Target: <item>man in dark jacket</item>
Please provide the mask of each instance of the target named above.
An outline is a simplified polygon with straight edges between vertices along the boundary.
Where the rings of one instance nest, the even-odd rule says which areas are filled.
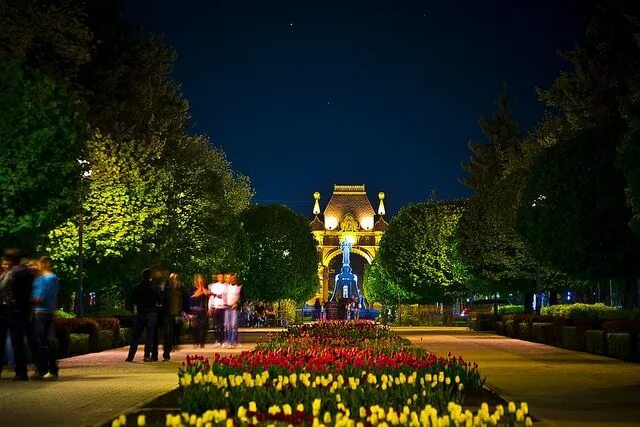
[[[141,282],[133,288],[131,303],[136,306],[136,320],[134,332],[128,355],[126,362],[133,362],[143,330],[146,330],[144,353],[143,361],[148,362],[153,361],[152,357],[152,353],[158,318],[158,313],[162,306],[162,299],[158,288],[154,282],[152,276],[152,271],[146,268],[142,273]]]
[[[6,250],[4,260],[7,270],[0,283],[0,329],[0,368],[3,363],[4,351],[7,329],[10,330],[15,362],[15,381],[28,381],[26,354],[24,342],[31,329],[30,321],[31,317],[31,296],[34,277],[34,271],[28,266],[20,264],[21,256],[17,250]]]

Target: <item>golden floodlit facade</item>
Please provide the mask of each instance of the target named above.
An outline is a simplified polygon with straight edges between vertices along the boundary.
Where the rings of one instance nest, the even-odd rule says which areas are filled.
[[[376,256],[382,236],[387,225],[385,219],[384,192],[378,194],[379,202],[377,216],[366,192],[365,185],[334,185],[333,193],[322,214],[320,204],[321,196],[319,192],[314,193],[315,202],[313,212],[315,218],[311,222],[312,233],[318,244],[319,259],[318,276],[320,284],[319,291],[315,298],[319,298],[323,301],[327,301],[333,291],[332,262],[337,257],[342,255],[341,243],[345,240],[352,244],[351,253],[358,255],[364,259],[366,263],[370,264]],[[358,280],[362,282],[362,276]]]

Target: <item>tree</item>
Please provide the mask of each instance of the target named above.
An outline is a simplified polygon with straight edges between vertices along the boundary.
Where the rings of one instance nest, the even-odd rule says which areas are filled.
[[[477,293],[494,295],[498,292],[531,291],[533,286],[533,271],[535,264],[523,243],[516,233],[514,221],[515,215],[515,206],[513,201],[518,199],[521,186],[517,181],[518,175],[509,173],[511,165],[522,156],[521,137],[513,113],[512,101],[505,90],[496,101],[497,111],[488,119],[480,117],[479,125],[487,141],[484,145],[470,142],[469,147],[473,157],[462,168],[470,175],[460,181],[474,192],[462,215],[459,226],[460,251],[463,258],[477,275],[484,279],[474,282],[480,286],[474,289]]]
[[[393,305],[403,303],[412,302],[418,299],[418,297],[409,293],[395,282],[384,269],[380,262],[379,258],[375,258],[371,264],[366,266],[364,274],[363,287],[364,296],[369,303],[379,303],[385,305]]]
[[[613,129],[592,128],[571,139],[550,147],[540,155],[526,183],[518,213],[518,229],[530,248],[549,264],[576,276],[595,279],[624,278],[627,284],[625,306],[629,307],[637,305],[636,280],[640,271],[638,264],[640,257],[640,240],[632,234],[628,226],[633,214],[626,202],[624,192],[625,178],[616,165],[616,145],[602,142],[620,138]]]
[[[168,226],[162,235],[161,248],[161,259],[178,270],[190,275],[201,272],[233,271],[239,273],[245,272],[248,259],[248,247],[247,238],[240,223],[240,215],[248,206],[253,193],[249,180],[233,171],[222,150],[212,147],[208,139],[201,136],[183,137],[178,147],[172,147],[167,157],[176,160],[167,166],[171,173],[166,191],[168,199]]]
[[[638,265],[636,248],[627,225],[634,225],[632,213],[624,204],[624,188],[628,193],[627,202],[633,206],[634,198],[633,143],[629,144],[634,137],[633,123],[640,91],[640,46],[637,42],[640,31],[640,4],[632,1],[611,1],[598,8],[588,27],[585,44],[563,54],[573,67],[571,71],[561,73],[549,90],[539,90],[540,97],[562,124],[558,136],[558,147],[551,146],[531,162],[533,172],[527,182],[527,195],[521,199],[518,217],[519,227],[529,246],[551,262],[581,276],[609,278],[626,276],[626,306],[637,304],[638,293],[633,265]],[[549,234],[555,231],[563,234],[554,235],[552,247],[544,246]],[[537,204],[538,210],[532,209],[533,200],[544,195],[544,204]],[[579,174],[566,170],[568,164],[582,167]],[[585,187],[587,183],[594,185],[593,191]],[[559,247],[567,247],[568,252],[558,251]],[[560,258],[550,260],[552,253]],[[620,166],[626,175],[620,174]],[[567,242],[558,242],[563,237]]]
[[[2,193],[0,200],[0,243],[4,246],[18,246],[27,251],[33,251],[53,227],[73,214],[78,208],[78,185],[82,168],[77,160],[83,156],[84,125],[78,116],[66,91],[50,79],[37,72],[25,71],[21,65],[0,53],[0,90],[2,97],[0,104],[0,186]]]
[[[285,299],[291,299],[297,302],[307,301],[317,290],[319,285],[317,275],[318,262],[317,247],[311,232],[308,219],[283,206],[272,205],[268,206],[254,206],[242,215],[244,227],[249,237],[250,257],[247,271],[244,279],[247,298],[274,301]]]
[[[410,297],[414,298],[413,303],[430,303],[443,301],[465,292],[465,286],[469,278],[468,273],[458,254],[458,245],[456,238],[458,222],[463,210],[463,203],[459,201],[430,201],[406,206],[390,221],[381,241],[378,257],[385,272]]]
[[[627,199],[633,211],[633,215],[630,222],[631,229],[640,237],[640,168],[637,166],[640,165],[640,117],[634,117],[630,119],[630,128],[627,132],[620,148],[619,162],[626,179],[627,183],[626,191]]]

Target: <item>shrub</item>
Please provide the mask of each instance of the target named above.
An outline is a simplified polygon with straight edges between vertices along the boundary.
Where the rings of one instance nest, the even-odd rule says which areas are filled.
[[[553,345],[555,341],[554,334],[554,327],[553,323],[543,322],[533,322],[531,328],[531,336],[533,341],[546,344]]]
[[[636,359],[640,358],[640,351],[637,349],[640,344],[638,337],[640,334],[640,321],[636,320],[614,320],[603,322],[602,327],[603,330],[607,336],[614,333],[625,333],[629,334],[630,340],[631,354],[630,359]]]
[[[479,313],[472,316],[469,320],[468,324],[469,328],[478,331],[491,331],[495,329],[494,315],[489,313]]]
[[[504,322],[506,335],[513,338],[517,337],[517,333],[515,320],[509,319],[511,320],[505,320]]]
[[[498,313],[499,315],[510,314],[523,314],[525,313],[525,309],[523,305],[506,305],[502,306],[498,306]]]
[[[113,347],[119,345],[120,339],[120,321],[116,318],[96,318],[95,320],[98,324],[102,330],[107,330],[111,332],[112,342],[110,347]]]
[[[398,306],[396,321],[397,326],[431,326],[440,325],[442,321],[442,317],[439,308],[434,305],[423,305],[415,304],[411,305],[403,304]]]
[[[76,355],[85,354],[89,353],[90,334],[75,333],[71,333],[69,336],[68,355]]]
[[[514,338],[518,338],[521,337],[520,330],[520,323],[527,322],[531,316],[526,314],[511,314],[507,315],[503,315],[502,319],[505,323],[507,331],[507,335]]]
[[[566,326],[561,329],[562,333],[561,346],[566,349],[578,351],[580,348],[577,328],[574,326]]]
[[[89,351],[92,352],[98,351],[98,332],[101,328],[95,320],[87,318],[75,318],[71,319],[55,319],[57,335],[64,340],[64,335],[73,333],[80,334],[89,334]]]
[[[520,339],[527,340],[531,340],[531,331],[530,324],[527,322],[520,322],[518,326],[518,336]]]
[[[616,313],[620,311],[615,308],[600,303],[592,304],[576,303],[574,304],[565,304],[548,306],[542,308],[542,314],[546,315],[577,319],[605,319],[610,318],[607,316],[616,316]]]
[[[506,335],[506,331],[504,322],[502,321],[496,321],[495,324],[496,322],[495,330],[497,334],[502,335]]]
[[[54,312],[54,316],[55,318],[68,319],[75,318],[76,316],[74,313],[66,312],[63,310],[57,310]]]
[[[133,336],[133,328],[120,328],[119,331],[120,344],[121,346],[125,345],[129,345],[131,343]]]
[[[114,334],[113,330],[107,330],[100,330],[98,333],[98,351],[101,351],[113,348],[114,344]]]
[[[607,352],[609,356],[624,360],[631,360],[633,356],[632,335],[628,333],[609,333],[606,335],[607,339]]]
[[[585,331],[585,341],[587,353],[588,352],[601,355],[605,355],[605,336],[602,330],[594,330],[590,329]]]

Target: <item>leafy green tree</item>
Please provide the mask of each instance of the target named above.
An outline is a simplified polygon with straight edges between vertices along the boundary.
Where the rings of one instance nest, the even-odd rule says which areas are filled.
[[[366,266],[364,274],[363,287],[364,296],[369,303],[377,303],[385,305],[392,305],[416,301],[418,297],[409,293],[395,282],[384,269],[379,260],[379,258],[375,258],[371,264]]]
[[[467,270],[458,254],[458,244],[456,240],[458,223],[464,207],[462,201],[430,201],[406,206],[390,221],[381,241],[378,257],[384,270],[405,293],[409,297],[414,298],[413,303],[430,303],[443,301],[466,292],[466,284],[469,279]]]
[[[637,236],[640,236],[640,166],[640,135],[640,117],[633,117],[630,121],[630,128],[626,135],[620,148],[619,162],[627,181],[627,185],[626,192],[628,201],[633,211],[633,216],[630,223],[631,228],[635,232]]]
[[[0,243],[4,246],[17,246],[32,252],[42,241],[43,236],[60,222],[74,214],[78,207],[78,187],[81,171],[81,167],[77,160],[83,156],[83,144],[84,124],[80,120],[66,91],[50,79],[37,72],[26,72],[21,65],[0,53],[0,91],[2,95],[0,103],[0,186],[2,193],[0,200]]]
[[[630,165],[635,151],[627,142],[634,138],[633,121],[640,92],[640,47],[637,42],[640,31],[640,3],[629,1],[611,1],[599,7],[589,25],[585,43],[564,54],[571,64],[573,69],[560,75],[549,90],[539,90],[539,95],[560,122],[557,145],[545,149],[530,163],[532,172],[527,180],[525,193],[519,203],[519,228],[528,245],[551,263],[569,272],[583,277],[606,278],[624,277],[626,284],[626,306],[637,305],[637,273],[632,266],[638,264],[637,251],[628,224],[634,224],[632,213],[625,205],[624,189],[627,188],[627,203],[634,203],[634,170]],[[540,196],[546,197],[533,207],[533,202]],[[578,166],[582,169],[568,171],[568,166]],[[565,252],[558,249],[565,247],[569,251]],[[548,240],[550,235],[554,235],[553,241]],[[620,166],[625,175],[620,174]]]
[[[250,257],[244,281],[246,298],[273,301],[287,299],[302,302],[312,297],[319,287],[317,275],[318,263],[317,247],[311,232],[308,219],[296,213],[283,205],[254,206],[242,215],[244,227],[249,237]]]
[[[513,201],[518,199],[521,183],[517,181],[518,175],[509,173],[510,165],[522,156],[521,145],[522,138],[518,130],[518,126],[513,116],[513,105],[505,90],[496,101],[497,111],[489,118],[480,117],[479,125],[487,141],[483,144],[469,143],[472,158],[462,168],[470,175],[460,181],[474,192],[462,215],[458,233],[460,241],[460,251],[464,259],[478,276],[485,279],[476,281],[480,286],[473,290],[484,295],[520,290],[531,291],[533,284],[532,277],[534,262],[515,230],[515,206]]]
[[[200,272],[234,271],[240,273],[245,271],[248,258],[248,245],[245,233],[240,224],[240,215],[248,206],[253,193],[249,181],[246,177],[238,175],[233,171],[222,150],[212,147],[206,138],[199,136],[190,136],[182,139],[180,145],[174,148],[168,157],[178,159],[175,163],[168,166],[172,172],[167,190],[169,221],[168,226],[162,235],[161,248],[162,260],[180,271],[190,275]]]
[[[624,198],[625,178],[616,165],[617,152],[614,144],[602,144],[605,140],[619,138],[613,130],[592,128],[570,140],[562,142],[545,150],[540,156],[526,183],[519,209],[519,231],[533,251],[541,256],[544,261],[576,276],[596,279],[623,278],[627,281],[625,305],[631,307],[637,304],[636,280],[640,271],[638,264],[640,257],[640,240],[632,234],[628,226],[632,213]]]

